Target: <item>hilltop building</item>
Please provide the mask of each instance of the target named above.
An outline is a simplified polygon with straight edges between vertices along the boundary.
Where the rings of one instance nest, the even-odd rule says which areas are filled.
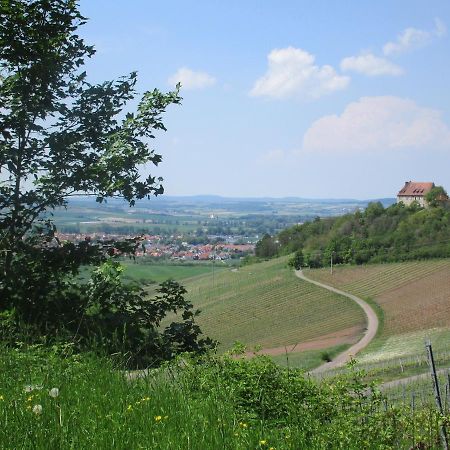
[[[405,205],[410,206],[415,200],[420,206],[424,207],[426,206],[425,195],[433,189],[436,185],[432,182],[421,182],[407,181],[402,189],[398,192],[397,197],[397,203],[403,202]]]

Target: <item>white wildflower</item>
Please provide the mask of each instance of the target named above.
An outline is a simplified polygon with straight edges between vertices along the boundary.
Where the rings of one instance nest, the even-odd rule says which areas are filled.
[[[26,385],[24,388],[24,392],[27,393],[29,393],[33,391],[34,390],[40,390],[44,387],[41,385]]]
[[[32,409],[32,411],[34,414],[39,415],[42,413],[42,405],[38,404],[36,404]]]
[[[59,389],[55,387],[56,388],[52,388],[49,392],[49,395],[54,398],[55,398],[59,396]]]

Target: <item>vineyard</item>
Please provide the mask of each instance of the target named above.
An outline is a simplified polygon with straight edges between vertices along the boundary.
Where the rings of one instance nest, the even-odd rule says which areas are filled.
[[[424,356],[424,340],[431,339],[434,348],[446,356],[443,366],[449,359],[450,325],[450,259],[419,261],[354,267],[344,266],[335,267],[332,276],[329,270],[321,269],[307,271],[308,276],[373,301],[379,306],[382,313],[382,325],[376,340],[358,357],[358,361],[374,372],[388,376],[419,372],[425,369]]]
[[[350,300],[319,288],[298,279],[286,265],[286,257],[273,260],[236,269],[201,276],[185,281],[189,300],[202,311],[198,321],[205,334],[219,341],[221,351],[228,349],[237,341],[242,342],[251,349],[259,345],[273,355],[284,353],[286,345],[291,352],[294,345],[296,350],[314,350],[357,342],[362,333],[365,325],[365,317],[363,311]]]

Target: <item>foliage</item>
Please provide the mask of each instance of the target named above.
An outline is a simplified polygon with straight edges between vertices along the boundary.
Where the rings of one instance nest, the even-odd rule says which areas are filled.
[[[14,351],[3,348],[0,354],[0,370],[5,375],[0,378],[0,404],[3,412],[0,418],[0,446],[5,449],[22,448],[95,448],[226,449],[288,449],[439,448],[438,427],[440,418],[434,407],[424,405],[413,410],[408,406],[388,402],[374,387],[363,382],[362,374],[351,367],[348,375],[318,382],[297,371],[281,369],[262,356],[251,360],[204,357],[197,361],[187,359],[154,371],[147,377],[129,380],[109,361],[86,355],[73,355],[67,346],[62,348]]]
[[[0,295],[2,299],[0,327],[3,338],[45,340],[72,339],[84,347],[90,339],[97,344],[99,340],[109,351],[134,352],[131,361],[142,364],[172,356],[176,351],[199,350],[207,343],[196,339],[201,332],[193,319],[197,314],[184,299],[185,289],[173,282],[162,283],[156,298],[147,302],[144,291],[131,286],[124,286],[120,279],[120,266],[107,260],[114,256],[133,254],[139,244],[139,237],[122,242],[107,241],[92,242],[88,239],[80,243],[61,242],[51,219],[52,209],[66,206],[68,197],[82,193],[94,196],[99,204],[113,197],[123,198],[132,206],[136,200],[163,193],[162,180],[150,174],[140,175],[144,165],[157,166],[162,158],[148,144],[158,130],[166,130],[161,118],[168,105],[180,103],[179,86],[172,92],[164,94],[155,89],[144,93],[135,112],[126,112],[125,108],[136,96],[137,73],[98,84],[91,84],[82,68],[85,59],[94,55],[94,49],[83,42],[76,30],[87,21],[79,12],[76,0],[6,0],[0,6]],[[182,310],[182,321],[159,332],[158,325],[167,312]],[[88,265],[98,266],[87,286],[79,280],[80,267]]]
[[[270,258],[276,256],[278,253],[278,245],[274,238],[272,238],[269,234],[265,234],[260,241],[257,242],[255,249],[255,256],[263,258]]]
[[[425,200],[429,206],[436,207],[441,206],[445,206],[449,199],[448,195],[444,188],[441,186],[435,186],[425,196]]]
[[[288,265],[299,271],[304,264],[304,262],[303,249],[299,248],[295,253],[292,258],[288,261]]]
[[[177,354],[188,351],[202,353],[213,346],[214,342],[207,338],[201,338],[201,331],[195,320],[199,313],[185,298],[186,291],[183,286],[172,280],[168,280],[160,284],[156,291],[156,295],[152,298],[137,284],[123,283],[121,276],[123,268],[117,261],[108,260],[92,272],[91,278],[85,285],[56,276],[54,280],[58,288],[53,290],[44,289],[42,293],[37,292],[32,301],[18,297],[15,307],[7,310],[0,317],[0,336],[3,342],[14,344],[21,341],[50,344],[60,340],[72,342],[77,350],[91,349],[104,354],[121,354],[126,356],[128,367],[144,367],[157,365],[166,360],[172,359]],[[166,323],[164,327],[160,323],[168,313],[180,315],[180,320]],[[31,275],[36,277],[36,282],[44,279],[42,274],[31,271]]]
[[[380,202],[370,203],[364,212],[359,211],[339,217],[319,219],[286,229],[271,240],[279,242],[279,253],[288,254],[304,248],[304,265],[316,268],[329,264],[331,255],[333,255],[333,262],[337,264],[343,263],[360,264],[371,262],[385,262],[444,257],[450,256],[450,209],[447,204],[436,200],[427,208],[422,208],[416,204],[406,207],[401,203],[385,208]],[[440,188],[436,198],[443,197]],[[258,244],[263,245],[261,240]]]

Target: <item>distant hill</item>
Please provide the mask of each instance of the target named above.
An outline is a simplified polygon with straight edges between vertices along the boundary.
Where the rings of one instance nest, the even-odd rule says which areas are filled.
[[[338,217],[318,218],[309,222],[291,227],[272,237],[266,235],[256,245],[256,255],[262,257],[269,257],[301,250],[305,259],[304,264],[311,267],[320,267],[330,264],[331,258],[335,264],[344,263],[362,264],[369,262],[388,262],[441,257],[450,257],[450,208],[448,204],[436,207],[422,208],[417,205],[407,207],[402,204],[394,204],[385,208],[381,202],[373,202],[364,211],[359,210]]]
[[[263,203],[269,208],[273,205],[285,205],[294,204],[306,206],[319,205],[325,206],[330,205],[334,206],[341,205],[344,207],[365,207],[372,202],[379,202],[386,207],[396,203],[396,198],[387,198],[360,200],[356,199],[314,198],[288,197],[281,198],[263,197],[224,197],[216,195],[173,196],[163,195],[146,199],[138,200],[134,207],[137,208],[157,208],[161,205],[188,205],[201,203],[205,206],[208,205],[212,207],[224,205],[256,205],[259,209]],[[108,199],[108,201],[99,205],[92,196],[80,196],[69,198],[69,205],[86,205],[101,207],[113,206],[118,207],[128,207],[128,205],[124,200],[118,199]]]

